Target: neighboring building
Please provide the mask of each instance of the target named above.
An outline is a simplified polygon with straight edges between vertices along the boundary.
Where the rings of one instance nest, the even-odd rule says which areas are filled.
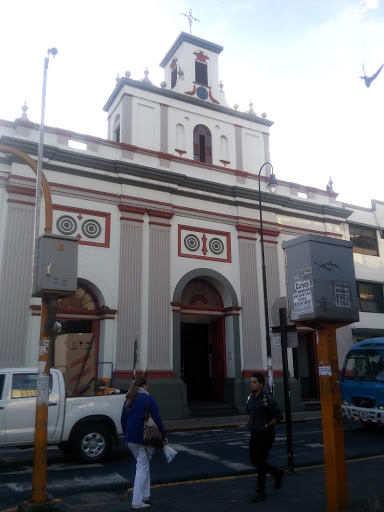
[[[136,371],[146,371],[161,402],[164,417],[187,417],[191,402],[224,401],[242,410],[251,372],[266,369],[265,332],[259,227],[259,169],[269,160],[269,129],[274,123],[252,111],[242,112],[228,106],[218,72],[218,59],[223,47],[182,32],[162,61],[166,80],[158,87],[150,83],[147,70],[143,80],[133,80],[128,72],[116,85],[104,108],[108,115],[108,136],[106,140],[46,126],[43,168],[53,196],[53,233],[79,237],[78,291],[75,296],[61,299],[58,316],[66,332],[95,332],[99,374],[108,377],[113,372],[114,384],[126,387],[132,377],[135,339],[139,340]],[[330,186],[322,190],[279,180],[278,192],[272,196],[267,188],[270,165],[265,165],[260,180],[269,302],[273,324],[276,316],[276,306],[286,294],[282,242],[309,232],[353,241],[361,311],[360,322],[337,330],[340,360],[354,341],[384,332],[383,286],[384,282],[384,202],[374,201],[371,209],[341,204]],[[3,366],[35,365],[37,361],[40,301],[30,298],[33,238],[35,179],[30,167],[8,153],[0,153],[0,359]],[[318,397],[317,367],[314,331],[300,327],[298,348],[289,349],[293,409],[300,407],[303,400]],[[30,122],[25,114],[14,122],[0,121],[0,144],[20,150],[37,159],[40,125]],[[274,374],[279,393],[281,389],[282,364],[280,351],[273,348]],[[71,147],[72,141],[84,144],[84,150]],[[42,213],[41,232],[45,226]]]

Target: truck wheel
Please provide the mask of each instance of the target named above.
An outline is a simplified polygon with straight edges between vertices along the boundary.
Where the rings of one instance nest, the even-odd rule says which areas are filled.
[[[101,425],[91,423],[88,425],[83,425],[77,429],[72,438],[72,452],[75,457],[81,461],[91,463],[100,461],[106,458],[111,452],[113,444],[113,439],[108,429]]]

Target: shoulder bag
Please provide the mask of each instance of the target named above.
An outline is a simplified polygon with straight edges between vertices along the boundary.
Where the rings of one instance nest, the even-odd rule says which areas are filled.
[[[164,443],[162,435],[158,427],[152,417],[149,404],[149,398],[147,398],[145,413],[143,432],[143,439],[144,445],[151,446],[158,449],[163,447]]]

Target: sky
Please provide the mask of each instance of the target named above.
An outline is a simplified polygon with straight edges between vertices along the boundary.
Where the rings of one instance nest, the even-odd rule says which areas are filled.
[[[331,176],[339,201],[370,208],[372,198],[384,202],[384,68],[368,89],[361,77],[363,62],[367,76],[373,75],[384,62],[384,0],[236,0],[187,0],[111,0],[107,2],[99,0],[0,0],[3,21],[0,36],[1,59],[0,76],[0,118],[12,121],[22,115],[21,108],[26,100],[30,122],[40,123],[44,60],[50,47],[57,47],[57,58],[50,58],[47,82],[45,125],[103,138],[107,138],[107,115],[102,109],[114,88],[116,78],[129,70],[133,79],[142,79],[147,66],[152,83],[159,86],[164,77],[159,64],[181,31],[189,32],[188,19],[181,14],[190,12],[197,19],[192,26],[192,34],[225,47],[219,58],[219,73],[229,105],[239,104],[239,111],[248,111],[250,100],[257,115],[265,112],[274,123],[270,131],[271,160],[277,179],[325,190]]]

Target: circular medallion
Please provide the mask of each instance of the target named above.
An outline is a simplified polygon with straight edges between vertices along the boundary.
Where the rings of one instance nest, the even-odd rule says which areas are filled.
[[[56,224],[57,228],[59,232],[65,235],[70,235],[74,233],[77,229],[77,224],[75,220],[71,217],[67,215],[63,215],[58,218]]]
[[[197,96],[201,99],[206,100],[208,97],[208,93],[206,89],[202,87],[198,87],[196,91]]]
[[[222,241],[220,239],[216,238],[212,238],[209,242],[209,248],[213,254],[218,255],[220,255],[224,250],[224,245]]]
[[[101,226],[97,221],[93,219],[90,219],[85,221],[82,225],[82,230],[83,234],[89,238],[94,238],[98,237],[101,233]]]
[[[184,244],[186,248],[190,251],[194,252],[198,250],[200,246],[200,244],[199,240],[197,236],[192,234],[188,234],[184,239]]]

